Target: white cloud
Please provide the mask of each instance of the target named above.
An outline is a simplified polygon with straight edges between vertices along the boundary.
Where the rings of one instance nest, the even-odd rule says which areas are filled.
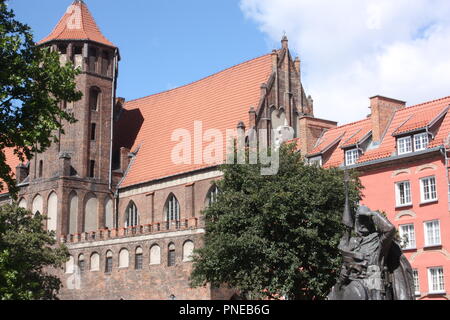
[[[316,116],[336,120],[342,124],[364,118],[369,112],[369,97],[378,94],[407,101],[411,105],[450,95],[450,22],[450,6],[447,0],[276,0],[241,0],[241,9],[248,18],[257,22],[262,32],[266,34],[272,49],[278,46],[284,30],[289,37],[291,50],[301,55],[303,82],[308,94],[313,95]]]

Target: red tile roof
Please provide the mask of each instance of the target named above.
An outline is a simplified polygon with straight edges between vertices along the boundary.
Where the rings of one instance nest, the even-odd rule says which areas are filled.
[[[425,127],[438,117],[437,116],[441,115],[450,104],[450,97],[440,99],[398,110],[393,118],[391,123],[383,140],[378,148],[368,151],[359,159],[359,163],[390,157],[396,153],[396,137],[394,136],[402,132],[408,132]],[[440,127],[434,140],[430,142],[428,148],[433,148],[442,145],[444,140],[450,132],[446,122],[450,121],[448,113],[445,116],[444,122]]]
[[[15,173],[15,169],[20,163],[20,161],[16,155],[15,156],[12,148],[7,148],[2,151],[5,153],[6,161],[6,163],[9,165],[12,170],[13,173]],[[4,194],[8,193],[8,188],[4,181],[0,180],[0,186],[1,184],[3,188],[4,189],[0,190],[0,194]]]
[[[187,129],[194,140],[194,121],[202,121],[203,132],[209,129],[218,129],[224,137],[227,129],[235,130],[238,122],[243,121],[248,128],[250,107],[258,107],[260,99],[260,85],[267,82],[272,72],[272,64],[271,55],[269,54],[235,66],[193,83],[171,90],[128,102],[124,106],[126,112],[122,114],[118,124],[119,128],[132,128],[136,126],[134,119],[142,119],[141,127],[135,138],[132,151],[139,149],[135,158],[131,163],[129,169],[120,187],[126,187],[165,177],[213,166],[209,164],[194,164],[195,147],[192,147],[192,164],[174,164],[171,158],[172,150],[180,143],[172,141],[171,137],[173,132],[178,129]],[[224,139],[224,157],[226,150],[226,143]],[[211,143],[201,143],[204,148]],[[126,113],[134,116],[127,118]]]
[[[448,139],[450,132],[450,114],[447,112],[450,105],[450,96],[440,99],[417,105],[398,110],[395,114],[383,139],[378,147],[368,150],[359,158],[358,163],[363,163],[375,160],[387,158],[396,154],[396,136],[400,134],[414,131],[428,126],[440,118],[444,117],[434,139],[429,143],[428,148],[433,148],[443,145]],[[370,118],[361,121],[332,129],[326,132],[323,137],[319,140],[317,146],[310,155],[315,153],[322,152],[340,135],[344,134],[339,143],[339,147],[334,150],[330,158],[324,163],[324,167],[341,166],[344,162],[344,153],[342,147],[349,147],[364,138],[372,129],[372,123]]]
[[[103,44],[108,46],[115,47],[114,44],[104,37],[85,3],[79,0],[75,0],[68,8],[50,35],[49,35],[37,44],[42,44],[54,40],[89,40]]]
[[[323,153],[335,145],[338,146],[332,153],[329,159],[324,163],[324,167],[340,166],[344,161],[344,151],[342,148],[353,145],[361,141],[364,137],[368,135],[371,130],[371,119],[365,119],[360,121],[352,123],[342,126],[330,129],[320,138],[314,149],[310,152],[310,156],[321,153]]]

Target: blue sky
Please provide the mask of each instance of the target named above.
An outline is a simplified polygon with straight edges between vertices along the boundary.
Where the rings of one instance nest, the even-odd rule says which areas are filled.
[[[97,0],[86,0],[87,5],[104,35],[120,48],[121,54],[118,94],[128,100],[173,88],[199,79],[239,63],[270,52],[277,43],[270,45],[263,33],[259,31],[255,22],[244,17],[237,0],[221,0],[217,1],[205,0],[174,0],[166,1],[132,0],[125,1]],[[73,0],[10,0],[10,6],[15,12],[18,18],[32,27],[36,40],[42,39],[51,31]]]
[[[307,94],[313,97],[316,117],[334,120],[342,124],[365,118],[369,112],[369,97],[379,94],[406,101],[409,106],[450,95],[450,2],[446,0],[219,0],[127,0],[85,0],[106,37],[120,47],[122,56],[120,71],[118,94],[128,99],[138,98],[189,83],[234,65],[267,53],[279,46],[282,35],[286,31],[294,55],[299,52],[302,63],[301,70],[303,84]],[[73,0],[9,0],[19,19],[32,26],[38,41],[49,33]]]

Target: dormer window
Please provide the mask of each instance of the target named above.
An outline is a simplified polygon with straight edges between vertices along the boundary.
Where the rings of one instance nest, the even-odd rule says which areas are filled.
[[[428,133],[424,132],[422,133],[416,134],[412,136],[408,136],[400,138],[397,139],[398,156],[399,155],[407,154],[409,153],[421,151],[427,149],[429,142],[429,138]]]
[[[356,164],[359,158],[360,154],[358,149],[350,149],[352,150],[347,150],[345,153],[345,160],[346,166],[348,166]]]
[[[412,140],[411,136],[409,136],[407,137],[400,138],[397,140],[398,150],[398,154],[400,155],[409,153],[413,152],[412,145]]]
[[[414,145],[415,151],[417,151],[426,150],[428,146],[429,140],[428,134],[425,132],[426,133],[416,134],[414,137]]]

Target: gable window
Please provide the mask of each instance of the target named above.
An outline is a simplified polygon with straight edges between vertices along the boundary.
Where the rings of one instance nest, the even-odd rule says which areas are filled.
[[[134,227],[139,225],[139,215],[137,207],[133,201],[131,201],[128,206],[126,212],[126,219],[125,226],[126,228],[130,227]]]
[[[433,221],[429,221],[424,223],[425,229],[425,245],[426,247],[437,246],[441,245],[440,226],[440,222],[439,220],[435,220]]]
[[[356,163],[359,158],[359,153],[358,149],[353,149],[351,150],[347,150],[345,153],[345,161],[347,166],[348,166],[356,164]]]
[[[413,152],[412,145],[412,139],[409,135],[408,137],[399,138],[397,141],[398,149],[398,154],[400,155],[409,153]]]
[[[421,199],[422,203],[430,202],[435,201],[437,200],[436,181],[435,177],[429,177],[421,179],[420,178],[421,192]]]
[[[443,268],[441,267],[434,267],[428,269],[428,271],[429,293],[434,294],[438,294],[443,293],[445,292],[444,275]]]
[[[415,233],[414,224],[410,224],[406,225],[401,225],[399,229],[399,232],[402,244],[402,248],[405,249],[414,249],[416,248],[416,244]]]
[[[396,184],[396,203],[397,207],[406,206],[408,206],[412,204],[411,192],[410,183],[409,181],[405,181],[397,183]]]
[[[414,145],[415,151],[419,151],[427,149],[429,141],[428,134],[426,133],[422,133],[420,134],[414,135]]]

